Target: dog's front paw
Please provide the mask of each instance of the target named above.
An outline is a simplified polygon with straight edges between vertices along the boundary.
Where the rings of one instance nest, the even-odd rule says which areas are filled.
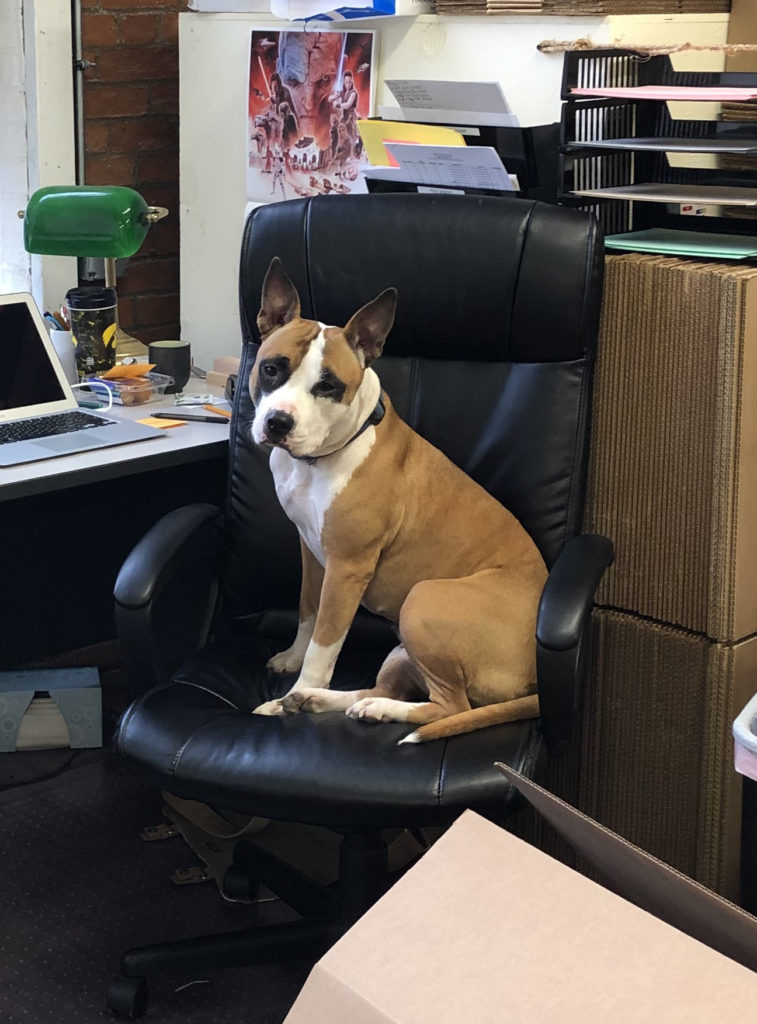
[[[302,666],[304,658],[304,653],[296,650],[293,646],[271,657],[267,663],[267,667],[275,673],[291,673],[299,671]]]
[[[386,698],[374,697],[366,697],[351,705],[346,711],[346,715],[350,718],[377,722],[383,722],[397,720],[394,710],[396,702]]]
[[[270,716],[282,715],[285,714],[281,699],[267,701],[254,709],[252,713],[257,715]]]
[[[280,702],[283,712],[289,715],[297,714],[301,711],[308,710],[307,706],[307,695],[302,691],[295,690],[284,696]]]
[[[339,703],[339,694],[324,688],[314,688],[307,687],[293,690],[281,700],[285,713],[294,714],[301,712],[318,713],[334,710],[340,710]]]

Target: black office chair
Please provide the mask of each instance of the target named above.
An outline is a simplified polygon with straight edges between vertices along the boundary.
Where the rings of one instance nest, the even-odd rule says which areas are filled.
[[[238,843],[235,870],[254,873],[303,916],[295,922],[128,951],[109,994],[109,1006],[127,1017],[138,1017],[147,1005],[146,975],[162,965],[230,966],[304,955],[315,960],[387,887],[385,829],[448,825],[467,807],[503,823],[517,803],[511,787],[493,765],[498,759],[533,777],[547,753],[558,753],[569,738],[582,675],[588,620],[596,585],[613,556],[606,538],[580,534],[587,462],[593,363],[601,295],[603,251],[595,220],[585,213],[523,200],[445,195],[387,194],[289,201],[258,208],[248,217],[241,252],[240,295],[244,345],[232,422],[226,514],[206,504],[182,508],[160,520],[128,557],[116,584],[117,624],[130,677],[141,693],[121,718],[116,746],[170,793],[250,815],[327,827],[341,833],[340,882],[329,890],[313,884],[249,842]],[[290,643],[296,630],[300,572],[298,536],[276,500],[265,451],[249,439],[253,409],[246,384],[257,349],[256,321],[264,273],[276,254],[301,294],[303,316],[342,326],[358,308],[391,284],[400,290],[396,322],[376,369],[399,414],[509,507],[531,533],[551,570],[540,607],[536,637],[541,719],[498,726],[420,746],[396,745],[409,727],[394,723],[369,725],[337,713],[267,718],[250,714],[258,704],[286,692],[294,679],[266,671],[267,658]],[[353,689],[371,685],[383,656],[397,642],[386,623],[360,612],[339,659],[332,686]]]

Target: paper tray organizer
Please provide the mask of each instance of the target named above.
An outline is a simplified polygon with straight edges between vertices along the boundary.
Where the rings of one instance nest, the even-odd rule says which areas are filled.
[[[703,105],[701,119],[674,118],[666,100],[575,95],[573,89],[608,90],[656,86],[697,88],[711,94],[713,103],[724,89],[757,90],[757,73],[675,71],[668,55],[650,57],[625,48],[565,53],[563,69],[559,167],[559,202],[593,211],[609,234],[660,227],[738,234],[754,234],[754,222],[742,208],[729,206],[718,194],[718,189],[741,190],[747,199],[752,190],[757,198],[757,102],[723,102],[718,120],[707,119],[713,107]],[[679,198],[676,203],[655,202],[651,193],[654,185],[684,187],[691,186],[698,198],[690,204]],[[671,165],[667,152],[716,154],[718,167],[692,167]],[[647,196],[634,199],[613,196],[613,190],[629,186],[646,186]],[[581,195],[601,189],[603,195]]]

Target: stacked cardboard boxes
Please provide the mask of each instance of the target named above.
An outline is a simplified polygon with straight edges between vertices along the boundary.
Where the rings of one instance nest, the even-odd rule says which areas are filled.
[[[437,0],[436,9],[438,13],[453,14],[490,13],[533,14],[560,16],[598,16],[621,15],[714,13],[731,11],[731,0]]]
[[[706,263],[631,253],[609,257],[597,368],[586,530],[607,534],[615,544],[616,560],[601,584],[594,624],[593,680],[587,691],[580,755],[570,794],[587,814],[709,887],[735,899],[739,893],[740,781],[732,767],[731,722],[757,687],[757,458],[757,267]]]

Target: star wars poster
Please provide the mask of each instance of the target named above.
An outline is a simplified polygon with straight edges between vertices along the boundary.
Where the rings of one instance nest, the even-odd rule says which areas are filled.
[[[372,114],[375,52],[375,37],[372,31],[289,31],[253,30],[251,34],[248,101],[247,191],[249,201],[268,202],[320,194],[342,194],[367,191],[360,169],[368,163],[357,130],[357,121]]]

